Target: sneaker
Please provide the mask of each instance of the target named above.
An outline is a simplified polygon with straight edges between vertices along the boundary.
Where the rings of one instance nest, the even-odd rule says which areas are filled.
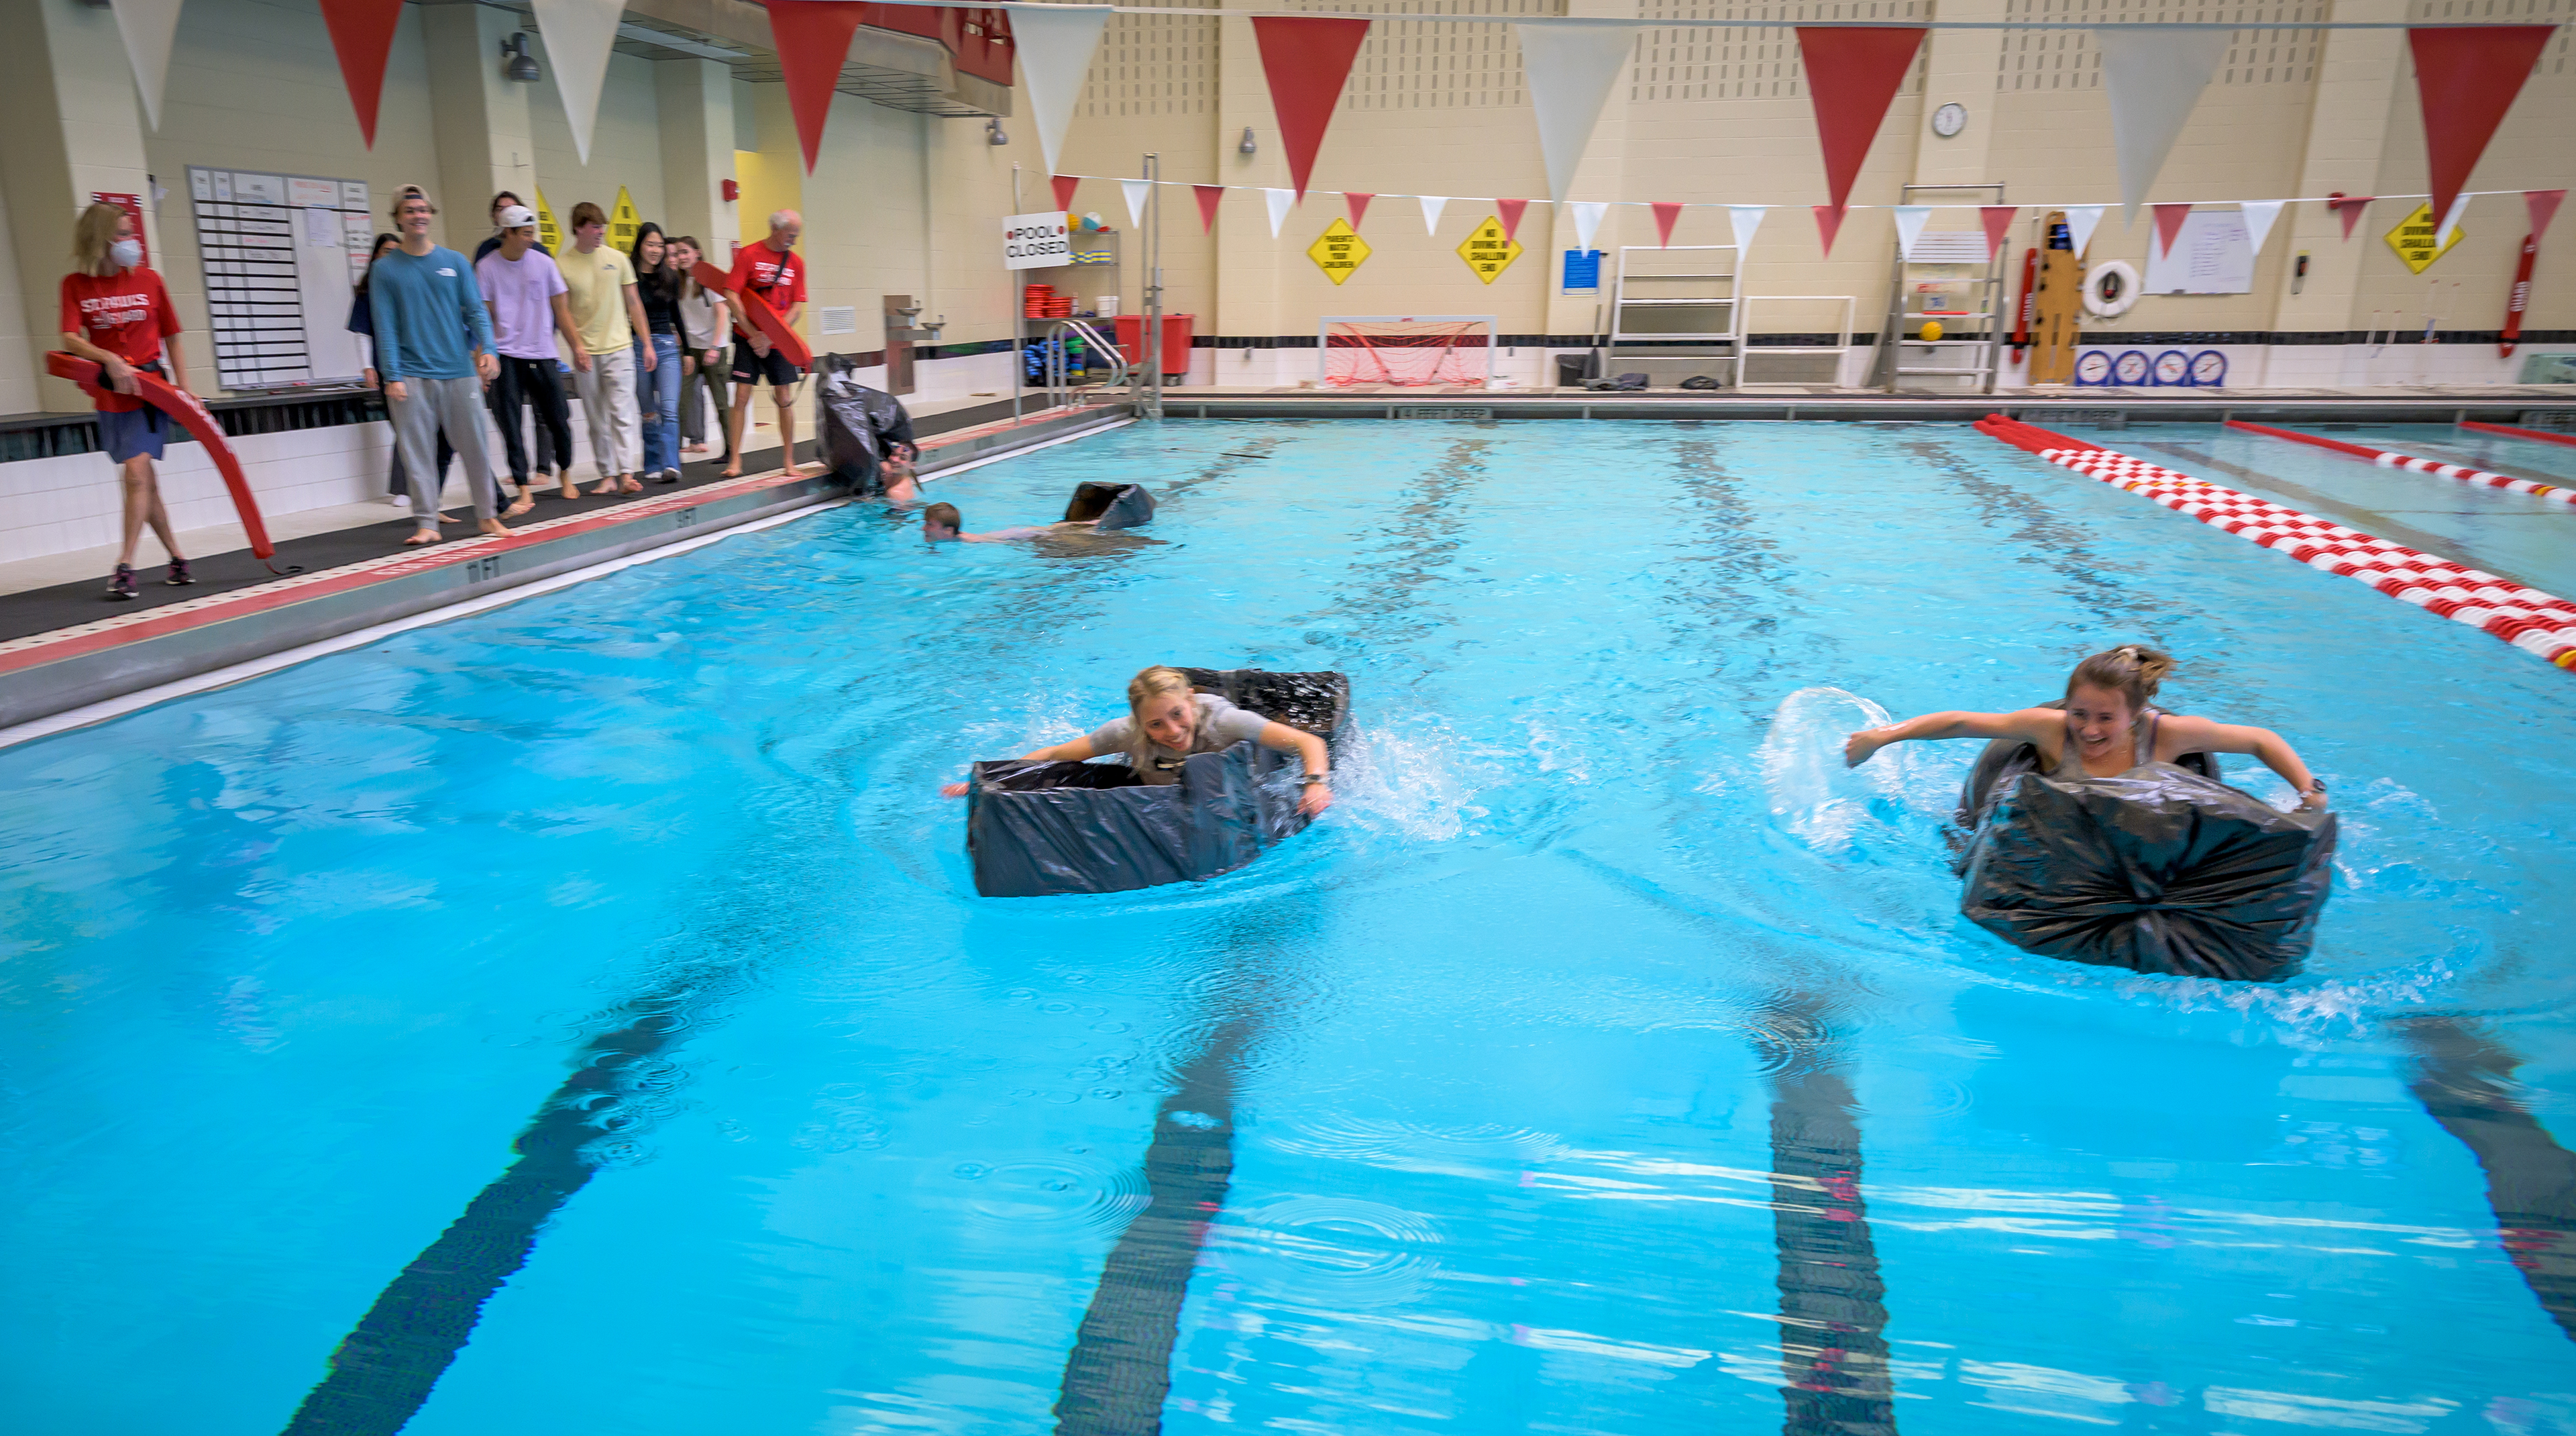
[[[173,557],[170,563],[167,576],[164,581],[167,586],[185,586],[192,585],[196,582],[190,569],[189,562],[183,558]]]
[[[675,468],[666,469],[660,477],[659,482],[668,485],[675,485],[682,481],[681,469]]]
[[[106,592],[106,598],[112,601],[129,601],[137,597],[138,591],[134,570],[131,565],[119,563],[116,568]]]
[[[410,500],[406,494],[387,494],[385,501],[389,506],[400,508],[409,508]]]

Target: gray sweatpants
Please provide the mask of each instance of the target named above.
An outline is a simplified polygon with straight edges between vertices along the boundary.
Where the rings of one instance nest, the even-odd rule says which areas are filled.
[[[479,520],[494,518],[494,489],[485,450],[485,413],[481,380],[471,375],[457,379],[405,379],[406,396],[387,401],[399,451],[408,474],[432,476],[409,486],[414,515],[421,527],[435,528],[441,486],[436,450],[438,437],[443,430],[461,462],[461,470]]]

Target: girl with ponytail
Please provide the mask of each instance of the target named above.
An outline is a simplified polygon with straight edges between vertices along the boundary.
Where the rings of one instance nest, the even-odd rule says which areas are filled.
[[[1078,762],[1109,754],[1121,755],[1143,785],[1178,783],[1184,762],[1192,753],[1216,753],[1246,738],[1274,750],[1301,754],[1304,770],[1299,811],[1310,817],[1321,813],[1334,801],[1329,785],[1329,751],[1323,738],[1237,707],[1223,697],[1194,691],[1187,674],[1160,664],[1139,671],[1127,686],[1129,713],[1084,736],[1027,753],[1023,762]],[[942,788],[947,797],[965,796],[970,784],[958,781]]]

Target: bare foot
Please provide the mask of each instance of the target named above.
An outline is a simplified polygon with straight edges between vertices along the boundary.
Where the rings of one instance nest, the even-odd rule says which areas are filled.
[[[622,492],[630,494],[643,492],[643,485],[631,474],[624,478],[621,487]]]
[[[721,471],[720,477],[727,479],[738,478],[742,476],[742,469],[738,462]]]
[[[581,496],[581,492],[575,484],[567,480],[561,486],[558,497],[567,500],[577,499]]]
[[[438,522],[443,525],[458,522],[453,516],[449,515],[442,511],[438,515]]]
[[[504,511],[504,517],[516,517],[524,515],[533,509],[533,497],[524,493]]]
[[[488,536],[505,537],[513,536],[513,531],[505,525],[497,517],[481,520],[479,526],[482,533]]]
[[[403,541],[405,546],[415,546],[431,544],[441,541],[441,536],[433,529],[423,528],[415,531],[413,535]]]
[[[615,479],[604,480],[598,487],[588,491],[589,495],[595,497],[612,495],[618,490]]]

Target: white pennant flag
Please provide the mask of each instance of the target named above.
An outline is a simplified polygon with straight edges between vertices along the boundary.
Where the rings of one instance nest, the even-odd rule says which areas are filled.
[[[182,0],[126,0],[112,7],[112,13],[134,73],[148,123],[157,133],[161,103]]]
[[[1146,180],[1121,180],[1120,183],[1131,218],[1131,228],[1143,229],[1145,211],[1153,183]]]
[[[2088,248],[2090,239],[2097,228],[2107,208],[2102,205],[2068,206],[2065,211],[2073,252],[2080,259]]]
[[[1927,223],[1932,207],[1921,205],[1898,205],[1892,210],[1902,258],[1910,260],[1915,245]]]
[[[1578,249],[1588,251],[1593,247],[1593,239],[1608,207],[1605,202],[1577,202],[1570,207],[1578,241]]]
[[[2243,202],[2240,207],[2252,252],[2259,256],[2270,231],[2285,205],[2283,201]]]
[[[1048,174],[1058,173],[1058,156],[1110,12],[1107,6],[1049,6],[1041,7],[1009,7],[1013,41]]]
[[[1447,201],[1447,197],[1424,195],[1417,197],[1420,203],[1427,233],[1435,235]]]
[[[617,38],[624,0],[533,0],[533,7],[581,164],[586,165],[611,48]]]
[[[2146,27],[2124,25],[2094,28],[2090,33],[2101,55],[2101,66],[2110,103],[2125,222],[2132,221],[2202,91],[2232,42],[2232,31],[2219,27]]]
[[[1739,253],[1739,264],[1749,247],[1767,212],[1767,206],[1732,205],[1727,207],[1734,240]]]
[[[1552,202],[1563,203],[1609,92],[1625,70],[1640,27],[1627,24],[1560,23],[1551,26],[1515,25],[1527,85],[1539,132]]]
[[[1294,190],[1285,188],[1264,188],[1272,236],[1276,238],[1280,234],[1282,226],[1295,200]]]

